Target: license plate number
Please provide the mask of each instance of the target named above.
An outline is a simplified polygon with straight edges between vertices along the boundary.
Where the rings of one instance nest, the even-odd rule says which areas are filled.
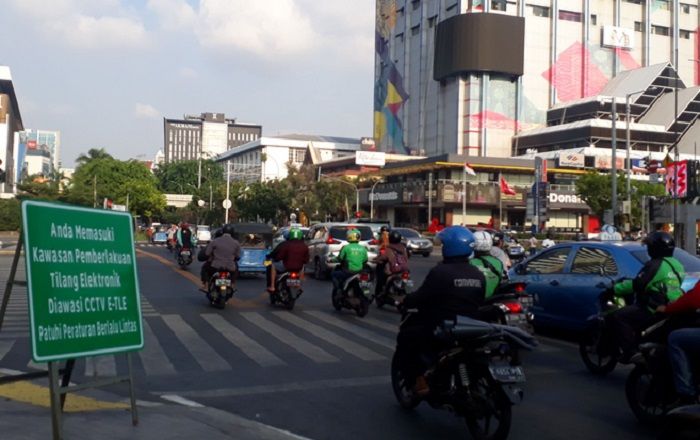
[[[415,285],[414,284],[412,280],[407,280],[405,281],[404,281],[406,289],[407,288],[411,288]]]
[[[294,287],[299,287],[301,284],[300,280],[296,279],[287,279],[286,282],[287,286]]]
[[[231,280],[227,279],[216,279],[215,281],[215,285],[218,286],[230,286],[231,284]]]
[[[182,251],[181,254],[184,257],[189,257],[191,255],[189,251]]]
[[[489,366],[489,370],[493,378],[499,382],[516,383],[525,382],[525,375],[522,367],[518,366],[496,365]]]

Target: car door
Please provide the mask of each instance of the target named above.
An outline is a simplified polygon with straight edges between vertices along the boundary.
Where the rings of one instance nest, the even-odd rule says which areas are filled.
[[[547,325],[553,324],[558,321],[554,312],[557,308],[557,298],[560,292],[560,281],[565,270],[572,251],[572,246],[561,246],[544,251],[520,266],[518,272],[521,276],[516,278],[526,282],[526,291],[533,295],[534,301],[533,309],[535,318],[535,323]]]
[[[559,300],[554,311],[561,319],[563,324],[568,328],[577,329],[582,329],[589,317],[598,313],[599,309],[598,298],[603,291],[612,285],[612,280],[617,278],[620,274],[620,269],[611,251],[602,246],[590,245],[580,245],[575,250],[569,273],[563,275],[560,284],[562,288]]]

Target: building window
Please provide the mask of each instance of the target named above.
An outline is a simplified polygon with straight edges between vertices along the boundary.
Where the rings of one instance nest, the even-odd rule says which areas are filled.
[[[637,32],[643,32],[643,30],[642,23],[640,22],[635,21],[634,24],[634,30]]]
[[[404,41],[404,34],[402,33],[398,33],[395,38],[398,43],[403,43]]]
[[[433,16],[435,17],[430,17],[428,20],[428,25],[431,29],[432,28],[435,26],[436,20],[437,17]]]
[[[533,13],[534,16],[541,17],[550,17],[550,8],[536,5],[531,5]]]
[[[306,149],[300,148],[290,148],[288,158],[289,162],[294,163],[303,163],[305,158]]]
[[[651,33],[654,34],[659,35],[668,36],[670,35],[670,31],[669,27],[655,25],[651,25]]]
[[[623,0],[624,2],[636,4],[641,4],[642,2],[642,0]]]
[[[507,9],[507,1],[505,0],[492,0],[491,5],[492,10],[497,11],[506,11]]]
[[[569,11],[561,10],[559,12],[559,18],[560,20],[576,22],[580,22],[582,21],[582,17],[581,13]]]
[[[690,39],[692,31],[680,29],[679,32],[679,38],[686,39]]]
[[[654,1],[656,8],[663,10],[671,10],[671,2],[667,0],[654,0]]]
[[[597,24],[597,15],[591,13],[590,20],[591,25],[596,26]]]
[[[690,14],[691,5],[681,3],[680,6],[681,12],[685,14]]]
[[[415,36],[419,34],[420,30],[420,25],[417,25],[411,28],[411,32],[412,36]]]
[[[450,5],[446,6],[446,11],[451,11],[455,9],[457,5],[456,1],[455,3],[454,3]]]
[[[413,0],[412,3],[412,10],[417,10],[420,6],[420,0]]]

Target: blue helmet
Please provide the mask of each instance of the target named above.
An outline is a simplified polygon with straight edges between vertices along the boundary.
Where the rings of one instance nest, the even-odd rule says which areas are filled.
[[[442,244],[442,252],[443,258],[454,257],[468,257],[473,253],[475,240],[473,233],[467,228],[460,226],[451,226],[441,231],[437,237]]]

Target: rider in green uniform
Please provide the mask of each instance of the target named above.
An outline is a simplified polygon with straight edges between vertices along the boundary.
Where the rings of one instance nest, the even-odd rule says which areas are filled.
[[[674,301],[682,295],[681,285],[685,276],[685,272],[681,263],[672,256],[675,248],[675,241],[668,233],[659,231],[651,234],[646,239],[647,251],[651,259],[645,264],[634,279],[616,283],[614,288],[616,296],[626,296],[634,293],[634,304],[623,308],[614,314],[614,323],[619,345],[623,352],[623,361],[627,361],[636,350],[636,343],[639,331],[652,324],[656,319],[654,315],[656,308]]]
[[[351,276],[361,271],[364,267],[368,260],[368,253],[366,248],[358,243],[360,239],[361,234],[357,229],[347,230],[346,236],[348,243],[341,250],[338,256],[338,261],[340,264],[340,268],[333,271],[332,276],[334,291],[339,290],[345,281]]]
[[[484,275],[486,281],[485,290],[485,299],[491,298],[500,284],[506,276],[503,264],[501,260],[491,255],[491,249],[493,245],[493,240],[491,234],[486,231],[477,231],[473,234],[475,239],[474,246],[475,253],[473,258],[469,260],[470,264],[478,268]]]

